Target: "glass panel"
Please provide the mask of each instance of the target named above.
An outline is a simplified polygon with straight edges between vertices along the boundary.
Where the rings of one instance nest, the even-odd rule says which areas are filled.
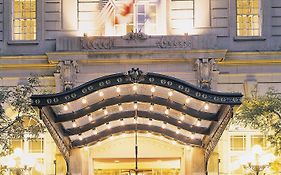
[[[32,153],[42,153],[44,150],[44,140],[41,138],[37,139],[35,139],[29,140],[29,152]],[[27,39],[29,39],[27,38],[33,36],[31,35],[26,35]]]
[[[260,36],[260,27],[259,0],[238,0],[236,1],[237,5],[237,35],[240,36]]]
[[[36,40],[36,24],[35,26],[36,20],[36,0],[13,0],[13,39],[16,40]]]
[[[11,147],[13,150],[17,148],[23,149],[24,141],[20,139],[13,139],[15,140],[11,140]]]
[[[266,138],[264,136],[260,135],[255,135],[257,136],[252,136],[251,139],[251,146],[258,145],[259,145],[263,148],[266,148]]]
[[[246,137],[244,136],[231,136],[231,150],[239,151],[247,149],[246,148]]]

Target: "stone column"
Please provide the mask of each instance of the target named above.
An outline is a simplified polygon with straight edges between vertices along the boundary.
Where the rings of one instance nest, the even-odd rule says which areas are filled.
[[[69,174],[72,175],[91,175],[91,173],[89,163],[89,155],[88,150],[86,150],[82,148],[77,148],[72,150],[71,149],[71,153],[69,163]]]
[[[204,154],[205,150],[201,148],[196,147],[190,148],[186,146],[184,151],[185,157],[185,169],[184,171],[185,175],[206,175],[205,168]]]
[[[200,58],[196,60],[194,66],[194,71],[196,71],[196,75],[198,82],[198,86],[204,89],[209,90],[214,86],[212,84],[214,79],[215,80],[218,78],[214,75],[218,76],[217,66],[214,58]]]

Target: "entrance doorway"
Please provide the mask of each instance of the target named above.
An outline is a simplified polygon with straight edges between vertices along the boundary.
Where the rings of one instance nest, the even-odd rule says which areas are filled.
[[[140,158],[138,161],[139,166],[139,170],[138,175],[179,175],[180,171],[180,158]],[[136,175],[136,174],[133,169],[134,169],[135,163],[135,159],[131,158],[123,158],[119,159],[115,158],[114,159],[108,158],[106,159],[94,159],[93,162],[95,168],[94,171],[94,175]]]

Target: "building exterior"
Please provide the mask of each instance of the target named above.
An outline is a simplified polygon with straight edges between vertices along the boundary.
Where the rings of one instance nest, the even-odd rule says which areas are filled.
[[[25,82],[25,78],[35,74],[40,76],[42,87],[57,92],[67,90],[102,76],[120,72],[126,72],[136,66],[145,72],[154,72],[175,77],[205,89],[224,92],[240,92],[247,96],[264,94],[268,88],[272,87],[281,92],[281,75],[281,1],[275,0],[119,0],[1,0],[0,5],[0,86],[13,86]],[[256,131],[230,126],[224,133],[211,159],[212,164],[209,173],[232,174],[242,174],[244,170],[240,165],[235,165],[240,154],[250,149],[253,144],[260,143],[266,148],[264,136]],[[115,138],[106,140],[102,143],[91,148],[84,154],[96,155],[92,167],[94,174],[111,174],[132,164],[133,146],[124,146],[132,144],[133,136],[122,138]],[[154,159],[147,163],[143,163],[143,168],[154,169],[163,173],[186,174],[186,165],[179,159],[166,159],[182,157],[187,148],[164,141],[158,138],[151,138],[143,136],[141,142],[145,147],[149,144],[153,145],[143,156],[153,155]],[[48,133],[44,138],[44,151],[38,155],[44,163],[42,174],[63,174],[65,170],[61,163],[63,159]],[[117,144],[120,151],[128,148],[128,152],[118,152],[114,149]],[[126,154],[127,161],[116,160]],[[29,144],[24,143],[24,148],[29,150]],[[158,152],[160,147],[163,151]]]

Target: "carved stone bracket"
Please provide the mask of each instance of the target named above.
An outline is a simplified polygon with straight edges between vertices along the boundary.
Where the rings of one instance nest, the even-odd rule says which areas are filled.
[[[205,151],[204,158],[206,167],[208,162],[208,161],[212,152],[215,148],[217,144],[218,143],[220,138],[228,124],[233,115],[233,108],[231,107],[228,111],[228,112],[223,120],[214,134],[210,141],[205,147]]]
[[[144,78],[145,74],[138,68],[132,68],[131,71],[130,69],[126,75],[128,76],[129,81],[133,82],[134,83],[138,83],[144,80]]]
[[[75,61],[69,60],[65,60],[67,61],[61,61],[58,63],[56,73],[59,73],[60,76],[59,77],[61,81],[62,90],[68,90],[73,88],[75,84],[75,81],[77,77],[77,73],[79,73],[78,63]]]
[[[63,140],[57,132],[52,124],[48,119],[48,118],[43,115],[42,118],[42,119],[48,130],[50,134],[54,140],[58,148],[62,154],[64,158],[68,165],[70,158],[70,149],[69,147]]]
[[[196,74],[198,82],[199,87],[203,88],[204,89],[209,90],[211,89],[212,73],[217,70],[217,66],[215,60],[216,59],[210,58],[201,58],[197,59],[194,66],[194,70],[196,71]]]
[[[149,36],[142,32],[129,32],[129,33],[121,37],[124,39],[127,40],[145,40],[149,38]]]

